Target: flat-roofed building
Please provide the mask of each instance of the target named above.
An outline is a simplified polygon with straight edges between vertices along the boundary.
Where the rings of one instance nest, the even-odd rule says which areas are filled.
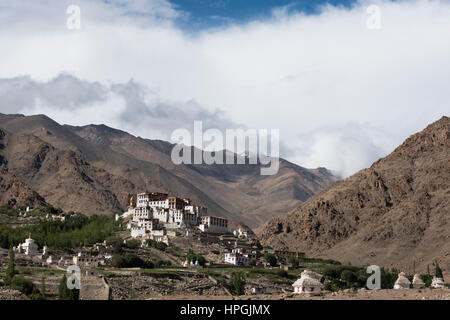
[[[199,216],[200,223],[200,227],[199,225],[200,230],[204,232],[219,233],[224,233],[228,232],[228,220],[224,218],[217,217],[211,216],[201,216],[200,218]]]

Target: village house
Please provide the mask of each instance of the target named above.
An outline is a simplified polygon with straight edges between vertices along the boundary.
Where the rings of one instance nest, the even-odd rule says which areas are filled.
[[[106,240],[101,243],[97,243],[92,246],[93,250],[99,255],[103,255],[108,256],[113,254],[113,247],[112,245],[108,245]]]
[[[249,258],[248,254],[245,254],[243,249],[239,248],[240,249],[232,249],[232,251],[228,253],[225,253],[224,260],[227,263],[235,265],[244,265],[242,266],[248,265],[249,259]]]
[[[80,267],[85,268],[94,268],[98,267],[99,263],[99,259],[95,256],[91,256],[84,254],[80,252],[80,253],[73,257],[73,264]]]

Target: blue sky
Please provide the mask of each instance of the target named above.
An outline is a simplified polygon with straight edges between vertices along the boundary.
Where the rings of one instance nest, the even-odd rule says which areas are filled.
[[[357,1],[351,0],[171,0],[170,2],[179,10],[188,13],[189,19],[178,22],[185,27],[196,29],[218,27],[233,23],[246,23],[253,20],[269,17],[274,9],[284,7],[290,12],[303,12],[309,14],[313,14],[318,12],[318,8],[325,4],[330,4],[337,6],[349,7]]]

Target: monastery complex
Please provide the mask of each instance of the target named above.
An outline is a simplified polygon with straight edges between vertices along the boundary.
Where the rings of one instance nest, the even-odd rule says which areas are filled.
[[[193,205],[189,199],[170,196],[166,193],[152,192],[154,193],[142,193],[138,194],[136,204],[134,202],[134,198],[131,198],[129,208],[122,216],[122,218],[131,218],[127,226],[133,238],[150,239],[161,242],[168,243],[169,237],[175,237],[183,233],[187,235],[192,228],[197,228],[203,232],[208,233],[228,233],[228,220],[224,218],[212,216],[208,215],[206,207]]]

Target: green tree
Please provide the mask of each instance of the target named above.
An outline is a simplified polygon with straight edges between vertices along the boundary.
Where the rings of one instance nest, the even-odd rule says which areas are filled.
[[[392,289],[397,278],[398,278],[398,275],[399,271],[397,269],[393,268],[392,268],[390,272],[389,271],[384,269],[385,268],[381,268],[381,288],[384,289]]]
[[[79,300],[79,289],[69,289],[67,286],[67,279],[66,275],[64,275],[60,282],[59,289],[59,300]]]
[[[14,277],[11,281],[10,285],[12,289],[18,290],[22,292],[24,294],[28,296],[34,293],[35,292],[33,283],[29,280],[24,278],[24,277],[19,275],[19,276]]]
[[[203,256],[199,254],[195,254],[190,248],[186,257],[186,260],[187,258],[188,262],[192,262],[194,263],[197,261],[200,266],[205,266],[206,262],[206,258]]]
[[[42,277],[41,282],[41,295],[44,300],[46,297],[46,290],[45,279],[46,278]]]
[[[433,277],[429,274],[423,274],[421,275],[420,276],[421,280],[424,282],[425,286],[426,287],[430,287],[432,283],[432,279]]]
[[[288,260],[288,261],[291,266],[291,267],[295,269],[299,267],[299,260],[293,257],[289,257]]]
[[[232,293],[235,295],[243,295],[245,292],[245,286],[246,282],[244,277],[242,273],[237,272],[233,272],[231,277],[231,281],[230,285]]]
[[[356,277],[354,273],[350,270],[343,270],[340,276],[342,280],[346,282],[347,287],[352,287],[355,281],[356,281]]]
[[[437,260],[436,259],[434,263],[435,269],[435,276],[439,278],[443,278],[443,274],[442,270],[439,265]]]
[[[123,253],[123,241],[122,243],[120,239],[119,239],[115,241],[114,240],[113,247],[113,252],[114,254],[118,254],[119,255]]]
[[[274,254],[266,253],[264,256],[264,258],[269,265],[273,267],[274,265],[275,267],[277,263],[277,259],[275,255]]]
[[[6,272],[5,282],[6,284],[10,284],[15,274],[15,255],[14,251],[12,247],[10,247],[9,254],[9,261],[8,266]]]
[[[282,269],[280,269],[276,271],[276,274],[278,277],[287,278],[289,277],[289,275],[287,271]]]
[[[142,242],[137,239],[132,239],[128,241],[127,242],[125,245],[127,248],[132,249],[136,249],[140,247]]]
[[[111,259],[111,265],[116,268],[120,268],[125,267],[125,260],[122,255],[118,254],[114,254]]]
[[[141,267],[145,267],[145,263],[141,258],[134,254],[128,253],[127,252],[124,256],[125,263],[126,267],[132,268]]]

